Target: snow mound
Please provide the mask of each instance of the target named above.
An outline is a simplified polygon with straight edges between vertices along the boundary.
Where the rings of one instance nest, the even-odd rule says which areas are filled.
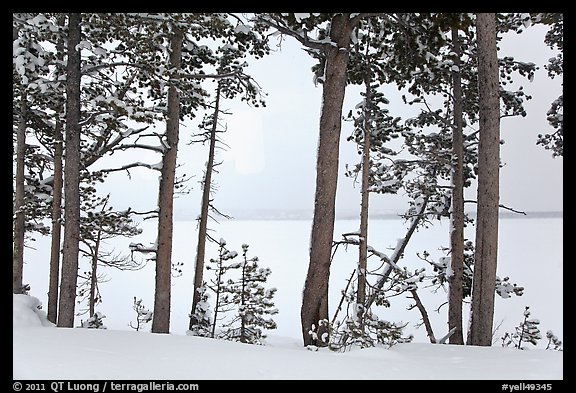
[[[42,304],[38,298],[32,296],[21,294],[13,294],[13,328],[26,327],[39,327],[43,326],[50,327],[55,327],[55,325],[49,321],[48,321],[46,313],[42,309]]]

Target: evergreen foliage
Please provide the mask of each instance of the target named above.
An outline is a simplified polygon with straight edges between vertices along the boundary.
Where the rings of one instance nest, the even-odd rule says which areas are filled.
[[[273,298],[277,290],[276,288],[266,289],[263,285],[272,271],[268,268],[262,268],[258,266],[259,259],[255,256],[251,258],[247,256],[249,245],[243,243],[242,252],[241,273],[239,279],[232,281],[228,281],[227,289],[232,297],[231,301],[237,308],[237,313],[230,322],[226,323],[220,337],[230,340],[253,344],[262,344],[266,336],[263,330],[272,330],[277,328],[276,321],[266,316],[277,314],[278,310],[274,307]]]
[[[549,330],[546,333],[546,338],[548,339],[548,343],[546,349],[556,350],[559,351],[563,351],[563,345],[562,341],[558,339],[558,337],[554,335],[553,331]]]
[[[242,244],[242,262],[231,261],[239,256],[237,252],[228,250],[225,239],[220,239],[218,243],[219,247],[219,258],[211,258],[205,270],[214,271],[214,277],[207,283],[200,287],[199,291],[201,300],[197,303],[195,311],[195,320],[199,322],[186,333],[190,335],[201,336],[261,345],[265,343],[265,330],[271,330],[277,327],[276,322],[270,316],[279,313],[274,306],[273,298],[276,292],[276,288],[267,289],[264,285],[272,271],[268,268],[263,268],[258,265],[259,257],[248,258],[249,245]],[[213,305],[210,304],[210,298],[214,299]],[[213,293],[209,296],[207,289]]]
[[[501,338],[503,347],[507,347],[512,344],[517,349],[525,350],[529,348],[522,344],[529,343],[535,346],[542,337],[539,328],[540,321],[538,319],[530,318],[531,313],[528,306],[526,306],[523,314],[525,319],[515,328],[515,332],[511,333],[507,332]]]
[[[103,320],[106,316],[100,312],[96,312],[89,318],[85,321],[81,321],[81,325],[79,327],[83,328],[98,329],[107,329],[107,327],[103,324]]]
[[[200,301],[196,304],[195,311],[193,316],[196,323],[187,331],[187,335],[207,337],[211,337],[211,333],[212,319],[209,299],[210,295],[207,291],[207,286],[205,281],[197,290],[199,293],[199,297]]]

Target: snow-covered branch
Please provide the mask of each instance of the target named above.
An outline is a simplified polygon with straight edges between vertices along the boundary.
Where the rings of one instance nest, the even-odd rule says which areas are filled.
[[[157,164],[149,164],[141,162],[135,162],[128,164],[118,168],[113,168],[103,169],[99,171],[107,173],[125,170],[128,172],[128,176],[130,176],[128,169],[136,167],[144,167],[146,168],[160,171],[161,169],[161,163]]]
[[[393,254],[388,263],[382,269],[382,273],[380,278],[374,286],[374,289],[369,297],[366,298],[365,308],[368,309],[376,299],[379,290],[381,290],[392,271],[390,267],[395,265],[399,260],[412,235],[415,231],[419,223],[422,218],[428,203],[428,197],[425,197],[420,206],[420,211],[413,219],[405,237],[399,240]]]

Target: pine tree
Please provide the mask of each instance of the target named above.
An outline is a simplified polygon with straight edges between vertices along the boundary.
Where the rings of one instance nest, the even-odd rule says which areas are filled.
[[[316,171],[317,175],[312,229],[309,267],[305,281],[301,311],[301,320],[303,341],[305,346],[312,344],[325,345],[321,342],[315,343],[309,334],[312,325],[328,318],[328,286],[330,271],[330,262],[335,216],[335,202],[338,174],[339,150],[343,101],[348,80],[347,75],[352,33],[366,14],[337,13],[333,14],[309,14],[302,18],[300,14],[261,14],[257,16],[260,22],[296,39],[303,45],[310,54],[319,60],[314,79],[322,83],[323,96],[319,130],[319,140]],[[310,39],[309,31],[317,32],[317,39]],[[327,327],[318,325],[321,330]],[[327,331],[321,331],[321,336]]]
[[[211,265],[207,266],[207,270],[214,270],[214,277],[206,287],[213,291],[215,297],[212,314],[213,314],[209,337],[213,338],[218,337],[216,329],[219,321],[224,318],[221,314],[219,319],[219,314],[227,313],[233,309],[233,300],[228,285],[234,282],[230,280],[225,281],[224,275],[231,269],[239,269],[240,263],[230,263],[228,262],[239,255],[236,251],[231,251],[226,248],[226,241],[221,238],[218,243],[219,245],[219,255],[217,259],[211,258],[209,261]],[[197,307],[196,312],[205,315],[205,311]]]
[[[260,90],[248,75],[244,74],[243,69],[248,63],[239,61],[246,55],[246,51],[251,50],[256,46],[266,44],[253,37],[252,42],[246,47],[241,50],[235,47],[238,43],[243,43],[244,29],[237,31],[235,35],[228,36],[223,46],[216,50],[219,55],[217,73],[218,77],[212,113],[204,118],[200,126],[201,129],[205,130],[203,134],[199,135],[200,141],[209,143],[208,159],[202,183],[202,194],[201,209],[198,221],[199,228],[195,266],[194,287],[192,303],[192,310],[196,310],[196,305],[201,301],[199,289],[204,282],[203,277],[206,241],[212,240],[208,234],[208,223],[211,212],[224,217],[230,218],[214,207],[213,200],[213,182],[212,177],[215,172],[215,167],[220,164],[215,161],[217,148],[222,146],[223,142],[217,134],[226,131],[220,129],[220,118],[225,113],[221,108],[225,99],[233,99],[240,95],[241,100],[246,101],[257,107],[266,103],[261,99]],[[189,330],[195,330],[194,325],[199,322],[193,317],[196,313],[192,312],[189,324]]]
[[[515,332],[511,334],[506,331],[505,335],[501,338],[503,347],[506,347],[514,343],[514,347],[518,349],[525,350],[529,348],[521,344],[525,343],[529,343],[535,346],[542,337],[538,326],[540,323],[539,319],[530,318],[529,306],[526,306],[523,314],[525,319],[515,328]]]
[[[38,118],[47,118],[48,116],[44,110],[48,99],[50,89],[53,84],[48,77],[54,55],[41,44],[52,27],[44,14],[13,13],[13,149],[15,166],[14,170],[13,229],[13,292],[19,294],[24,284],[23,260],[25,243],[33,233],[48,234],[50,228],[44,225],[43,220],[48,214],[50,202],[49,187],[42,177],[44,168],[50,165],[49,160],[34,142],[34,138],[30,138],[39,127]]]
[[[546,338],[548,339],[548,343],[546,349],[550,349],[559,351],[563,351],[562,346],[562,341],[558,339],[558,337],[554,335],[553,331],[549,330],[546,333]]]
[[[95,312],[90,318],[85,321],[81,321],[80,328],[101,329],[107,329],[107,328],[103,323],[103,319],[107,317],[106,316],[99,312]]]
[[[271,330],[277,327],[276,322],[272,319],[265,316],[277,314],[278,310],[274,307],[273,298],[277,290],[276,288],[266,289],[263,285],[272,271],[268,268],[260,268],[258,264],[259,260],[256,256],[251,258],[247,256],[249,246],[243,243],[242,248],[241,276],[236,280],[228,281],[226,291],[231,294],[231,301],[237,308],[237,315],[229,322],[225,324],[221,337],[231,340],[254,344],[262,344],[266,336],[262,330]]]

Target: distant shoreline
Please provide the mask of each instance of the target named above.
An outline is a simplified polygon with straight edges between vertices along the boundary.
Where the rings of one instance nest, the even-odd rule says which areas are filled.
[[[312,220],[313,216],[313,212],[304,210],[243,210],[234,212],[226,212],[233,220],[242,221],[254,220],[255,221],[271,221],[275,220],[280,221]],[[502,219],[522,219],[563,218],[563,211],[543,211],[527,212],[525,214],[508,211],[501,211],[499,217]],[[400,213],[380,212],[376,211],[370,213],[370,219],[375,220],[381,220],[402,219]],[[175,210],[174,221],[195,221],[198,215],[188,212]],[[336,220],[351,220],[358,219],[359,215],[355,212],[346,211],[342,212],[337,212]],[[476,211],[470,211],[466,213],[474,218],[476,215]]]

